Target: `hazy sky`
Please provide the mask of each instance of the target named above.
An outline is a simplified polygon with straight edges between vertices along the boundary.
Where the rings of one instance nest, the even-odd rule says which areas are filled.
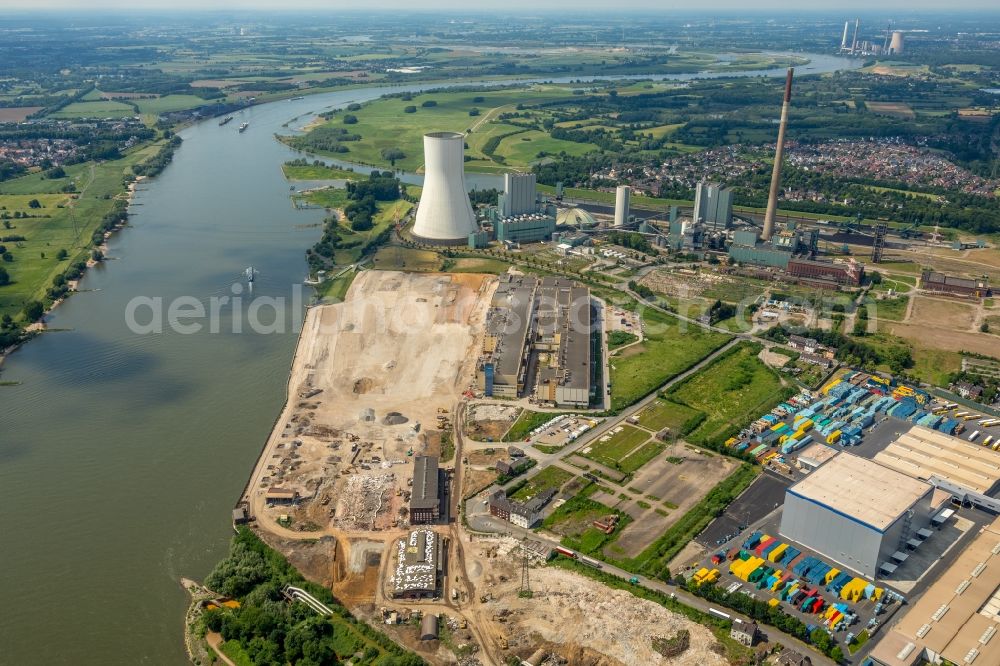
[[[796,13],[807,11],[841,12],[854,9],[879,12],[940,11],[945,9],[940,0],[883,0],[877,3],[861,0],[757,0],[752,3],[729,0],[706,0],[696,3],[665,0],[562,0],[393,0],[369,0],[360,4],[355,0],[0,0],[0,13],[5,9],[177,9],[218,10],[241,9],[276,10],[308,9],[313,10],[375,10],[382,9],[475,11],[479,10],[502,11],[556,11],[566,9],[603,11],[656,10],[689,14],[719,11],[741,13],[783,10]],[[978,10],[998,10],[997,0],[952,0],[945,5],[947,11]]]

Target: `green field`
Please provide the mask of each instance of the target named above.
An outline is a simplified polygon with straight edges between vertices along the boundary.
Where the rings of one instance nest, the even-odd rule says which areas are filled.
[[[295,195],[295,199],[314,206],[322,207],[328,209],[341,209],[349,202],[347,189],[342,188],[330,187],[320,189],[310,190],[303,193]]]
[[[116,197],[123,196],[122,178],[133,165],[157,153],[160,145],[152,145],[132,152],[122,159],[95,164],[75,165],[66,169],[67,177],[60,179],[45,179],[39,174],[29,175],[0,184],[0,207],[7,206],[0,213],[20,211],[39,216],[25,219],[9,219],[10,228],[0,228],[0,236],[23,236],[25,241],[3,242],[14,260],[1,263],[10,275],[11,283],[0,288],[0,313],[16,316],[29,300],[44,301],[46,293],[56,275],[64,273],[73,263],[88,260],[91,237],[100,224],[104,215],[112,209]],[[74,181],[77,195],[51,193]],[[31,210],[26,203],[37,198],[43,207]],[[68,258],[59,261],[56,256],[60,250],[66,250]]]
[[[445,272],[464,273],[474,273],[495,274],[504,273],[510,268],[510,264],[498,259],[475,257],[462,257],[454,259],[446,259],[441,270]]]
[[[652,430],[658,431],[668,427],[673,435],[683,434],[704,418],[703,413],[694,408],[664,399],[659,399],[645,408],[639,417],[639,424]]]
[[[909,303],[909,296],[904,295],[889,299],[884,299],[875,301],[868,305],[870,318],[875,318],[896,321],[902,321],[905,315],[907,307]]]
[[[363,175],[356,172],[325,165],[321,164],[298,164],[286,163],[282,165],[282,170],[285,178],[289,180],[357,180],[363,178]]]
[[[551,489],[557,490],[575,476],[572,473],[561,468],[551,465],[543,470],[533,477],[523,486],[510,496],[511,498],[520,501],[525,501],[529,500],[541,492]]]
[[[145,99],[136,99],[134,102],[141,112],[151,114],[160,114],[190,109],[209,104],[208,100],[202,98],[194,95],[175,94],[161,97]]]
[[[351,133],[360,135],[360,140],[342,142],[349,152],[335,154],[339,159],[390,167],[390,162],[381,155],[384,150],[399,149],[406,156],[396,160],[395,167],[417,171],[423,164],[423,134],[430,131],[450,131],[467,133],[467,170],[498,170],[507,167],[524,167],[537,160],[538,152],[580,154],[596,149],[595,145],[552,139],[545,131],[529,130],[494,120],[502,113],[515,111],[518,104],[530,105],[535,103],[571,99],[571,91],[566,87],[535,85],[523,89],[450,92],[440,91],[413,95],[410,100],[398,97],[384,98],[365,104],[360,110],[338,112],[322,127],[346,130]],[[303,137],[293,137],[286,140],[294,147],[318,153],[328,152],[310,142],[321,133],[314,130]],[[493,138],[515,132],[519,133],[502,139],[491,154],[501,157],[497,162],[486,152]],[[358,123],[345,124],[343,118],[348,115],[356,116]],[[412,106],[417,108],[415,112],[407,113],[403,110]],[[479,109],[479,115],[469,116],[472,109]],[[436,106],[424,107],[424,102],[435,102]]]
[[[93,101],[75,102],[46,117],[57,119],[96,118],[119,118],[137,115],[132,106],[116,101],[108,100],[104,101]]]
[[[611,384],[612,410],[619,410],[634,403],[655,390],[673,377],[694,365],[706,356],[728,342],[730,336],[706,330],[694,325],[687,325],[686,330],[682,330],[677,319],[667,314],[647,308],[643,313],[644,330],[645,338],[642,343],[629,347],[609,359]]]
[[[542,523],[542,527],[561,535],[562,545],[589,555],[599,556],[604,545],[614,540],[626,525],[632,521],[629,515],[606,506],[589,498],[597,486],[591,485],[554,510]],[[611,514],[619,515],[617,528],[609,535],[593,527],[592,522]]]
[[[624,424],[621,431],[611,436],[604,442],[604,436],[584,449],[582,455],[594,461],[616,469],[620,468],[621,462],[627,455],[652,436],[645,430]]]
[[[669,394],[670,399],[706,413],[706,419],[686,437],[692,443],[718,443],[732,432],[753,420],[761,413],[768,411],[794,389],[782,387],[780,378],[776,372],[762,363],[757,357],[762,346],[752,343],[742,343],[704,369],[672,388]]]
[[[622,460],[618,467],[624,474],[632,474],[661,453],[664,449],[666,445],[662,442],[654,440],[648,442]]]

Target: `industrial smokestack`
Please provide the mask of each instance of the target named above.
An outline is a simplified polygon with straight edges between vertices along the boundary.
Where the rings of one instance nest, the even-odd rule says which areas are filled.
[[[776,211],[778,190],[780,186],[781,172],[785,138],[791,95],[791,91],[794,68],[789,68],[787,73],[777,141],[768,201],[764,222],[762,237],[764,241],[770,240],[774,230],[774,219]]]
[[[842,38],[840,49],[843,51],[847,49],[848,42],[849,26],[849,21],[845,21]]]
[[[476,219],[467,192],[464,176],[464,134],[452,132],[436,132],[424,134],[424,160],[425,174],[422,191],[413,229],[413,235],[428,241],[447,244],[467,241],[469,234],[477,231]]]
[[[857,52],[858,42],[858,35],[860,23],[860,19],[856,18],[854,29],[852,44],[851,50],[852,54]]]

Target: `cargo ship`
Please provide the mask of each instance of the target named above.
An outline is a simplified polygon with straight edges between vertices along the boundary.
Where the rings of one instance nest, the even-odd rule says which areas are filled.
[[[228,116],[219,122],[219,126],[223,126],[227,124],[233,120],[233,116]]]
[[[246,130],[249,126],[249,122],[245,122],[241,124],[239,128],[239,132],[242,133],[246,131]]]

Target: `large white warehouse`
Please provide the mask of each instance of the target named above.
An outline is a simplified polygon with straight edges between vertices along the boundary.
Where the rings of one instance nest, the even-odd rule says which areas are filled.
[[[465,244],[470,234],[478,230],[475,216],[468,195],[464,175],[464,135],[456,132],[432,132],[424,135],[424,161],[425,177],[412,233],[422,240],[439,244]]]
[[[894,554],[916,544],[919,530],[926,528],[934,514],[932,500],[935,490],[930,484],[866,459],[846,453],[840,453],[786,491],[780,534],[855,572],[874,579],[884,563],[891,563]]]

